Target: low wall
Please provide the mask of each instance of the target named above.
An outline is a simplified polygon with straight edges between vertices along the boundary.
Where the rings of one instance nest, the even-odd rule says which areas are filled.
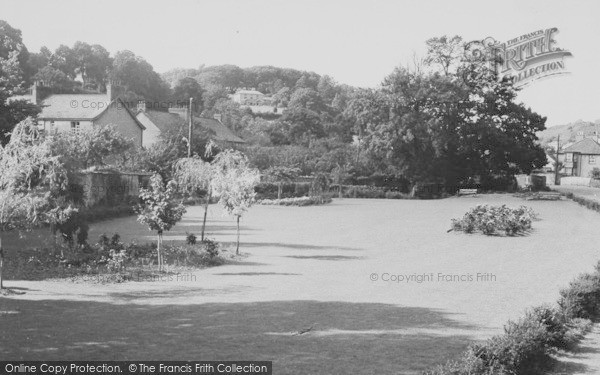
[[[560,180],[560,184],[562,185],[577,186],[591,186],[591,178],[583,177],[562,177]]]
[[[146,173],[129,173],[107,172],[86,172],[77,174],[75,184],[80,186],[83,191],[83,198],[85,206],[89,207],[97,205],[109,205],[109,206],[128,203],[135,199],[139,196],[140,187],[146,186],[151,175]]]

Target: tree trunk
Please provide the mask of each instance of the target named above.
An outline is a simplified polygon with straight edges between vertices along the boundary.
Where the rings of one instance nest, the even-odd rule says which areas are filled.
[[[2,275],[3,268],[4,254],[2,246],[1,235],[0,238],[0,290],[3,289],[3,273]]]
[[[276,199],[281,199],[282,193],[282,184],[280,181],[278,184],[278,198]]]
[[[157,251],[157,258],[158,262],[159,272],[162,272],[162,258],[161,247],[162,237],[162,233],[159,232],[158,234]]]
[[[415,198],[418,193],[419,188],[419,184],[417,183],[415,183],[412,188],[411,191],[410,196],[413,198]]]
[[[208,207],[210,202],[211,197],[211,193],[207,193],[207,197],[206,199],[204,212],[202,228],[201,235],[201,241],[204,241],[205,231],[206,222],[207,216]]]
[[[240,217],[238,214],[237,219],[237,239],[236,254],[239,255],[239,251],[240,237],[240,224],[239,226],[240,221]]]

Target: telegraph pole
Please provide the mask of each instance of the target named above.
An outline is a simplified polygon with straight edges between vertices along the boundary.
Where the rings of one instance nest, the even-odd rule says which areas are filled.
[[[189,101],[189,111],[188,109],[189,117],[188,140],[188,158],[192,158],[192,145],[193,125],[193,114],[192,110],[193,102],[193,98],[190,98]]]
[[[555,169],[555,185],[559,185],[560,184],[559,171],[559,160],[560,140],[560,135],[558,135],[557,142],[556,154]]]

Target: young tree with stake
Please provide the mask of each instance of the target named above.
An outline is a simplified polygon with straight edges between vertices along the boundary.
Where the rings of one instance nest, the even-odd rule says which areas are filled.
[[[148,226],[149,230],[157,232],[158,239],[157,246],[157,252],[159,271],[163,271],[163,259],[162,250],[163,232],[168,231],[181,219],[186,210],[182,203],[174,203],[174,198],[177,188],[175,181],[170,181],[165,185],[160,175],[155,174],[151,177],[149,189],[141,189],[139,197],[142,203],[136,207],[139,222]]]
[[[174,168],[174,175],[180,189],[184,194],[191,196],[198,193],[199,190],[206,190],[204,213],[201,235],[201,241],[204,241],[205,229],[208,208],[212,194],[212,187],[213,169],[210,163],[204,161],[196,156],[191,158],[182,158],[177,161]]]
[[[254,202],[256,194],[254,190],[255,186],[260,182],[260,174],[258,170],[249,167],[247,157],[238,151],[228,150],[219,154],[213,162],[214,170],[213,188],[216,195],[220,197],[219,203],[222,205],[227,213],[235,217],[237,222],[237,237],[236,254],[239,254],[240,232],[240,218],[250,207]]]

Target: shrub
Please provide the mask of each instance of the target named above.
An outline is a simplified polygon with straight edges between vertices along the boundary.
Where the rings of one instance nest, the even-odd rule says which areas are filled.
[[[217,242],[208,238],[205,238],[202,242],[204,249],[210,257],[211,258],[218,256],[219,252],[219,246]]]
[[[186,243],[189,245],[195,245],[197,241],[197,237],[192,233],[187,233],[186,231]]]
[[[272,205],[295,206],[302,206],[317,205],[326,204],[332,202],[332,198],[328,196],[322,197],[310,197],[290,198],[276,199],[272,200],[268,199],[257,201],[257,204],[264,205]]]
[[[567,317],[572,318],[581,318],[595,320],[600,316],[600,272],[593,274],[585,274],[580,276],[570,283],[568,287],[560,292],[559,306]]]
[[[537,219],[537,216],[531,208],[525,206],[521,206],[517,208],[510,208],[505,205],[500,206],[478,205],[469,211],[460,219],[452,219],[452,226],[451,230],[460,231],[471,233],[479,231],[487,235],[492,235],[500,233],[511,236],[527,232],[531,229],[533,220]]]
[[[541,364],[547,362],[548,357],[547,344],[549,337],[545,325],[533,319],[526,317],[516,322],[509,321],[505,328],[505,334],[492,337],[484,345],[473,345],[469,350],[471,355],[481,360],[482,364],[493,371],[498,371],[499,373],[518,374],[534,374],[539,372]]]

